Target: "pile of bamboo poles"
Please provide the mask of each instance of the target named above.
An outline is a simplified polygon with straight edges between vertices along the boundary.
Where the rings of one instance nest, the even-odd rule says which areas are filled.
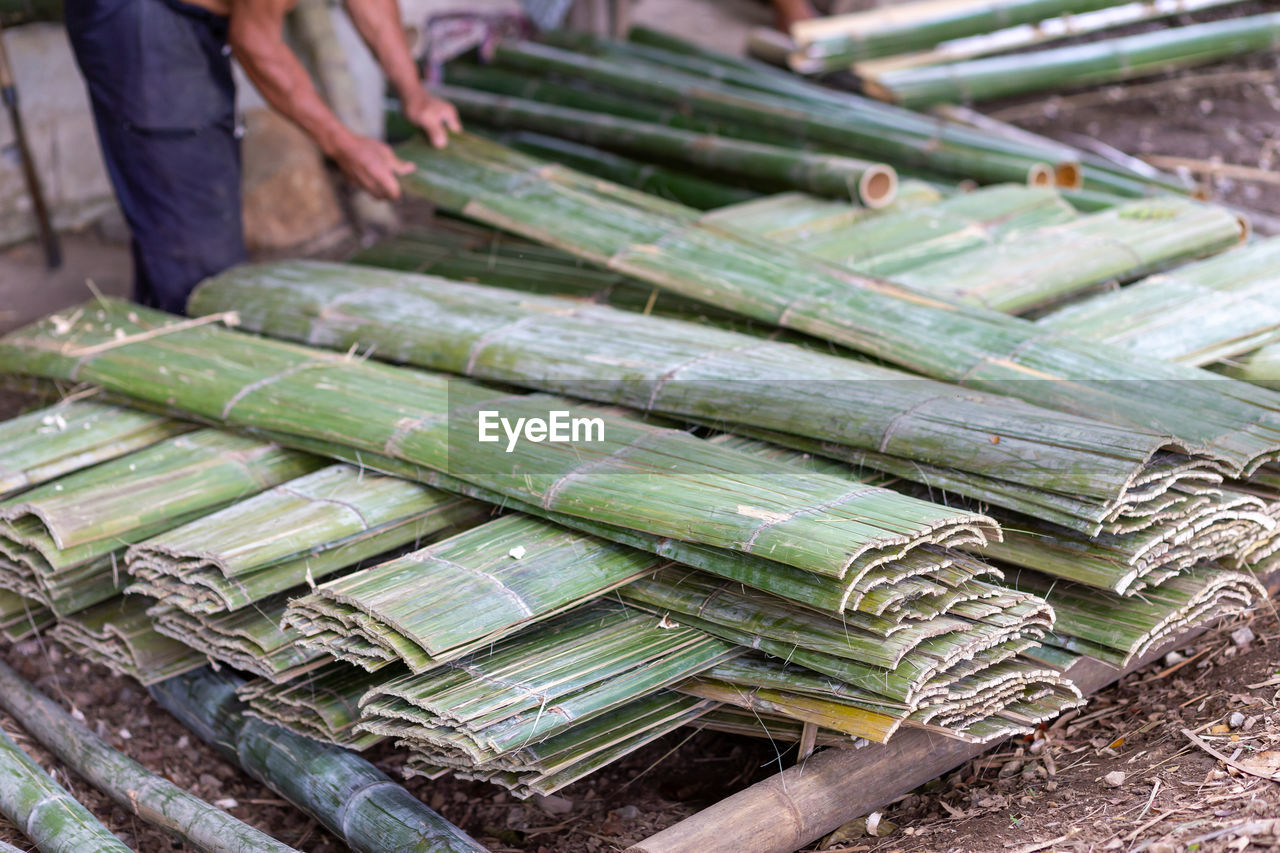
[[[562,33],[544,33],[543,42],[502,42],[486,66],[457,61],[445,68],[450,94],[462,107],[472,125],[494,132],[535,131],[580,146],[563,158],[560,144],[534,144],[528,151],[603,175],[638,182],[635,170],[617,172],[580,147],[584,144],[626,156],[663,168],[711,164],[715,181],[762,192],[807,188],[848,198],[858,197],[847,178],[842,187],[837,171],[862,173],[853,162],[839,167],[844,157],[894,168],[901,178],[920,178],[951,189],[963,181],[1032,183],[1083,191],[1077,197],[1088,209],[1155,192],[1190,193],[1189,184],[1144,165],[1122,164],[986,119],[956,111],[940,116],[925,116],[871,99],[815,85],[774,68],[703,49],[638,27],[626,43]],[[693,193],[689,202],[702,208],[701,194]],[[725,152],[711,160],[709,150]]]
[[[892,7],[796,22],[788,37],[755,39],[760,54],[805,75],[848,70],[861,89],[881,99],[910,106],[976,101],[1013,94],[1126,80],[1176,68],[1189,67],[1248,52],[1276,48],[1280,19],[1267,14],[1172,26],[1116,37],[1107,30],[1235,5],[1238,0],[1160,0],[1146,3],[1121,0],[917,0]],[[642,33],[639,38],[670,46],[671,40]],[[1052,42],[1071,37],[1078,41],[1069,47],[1054,47]]]

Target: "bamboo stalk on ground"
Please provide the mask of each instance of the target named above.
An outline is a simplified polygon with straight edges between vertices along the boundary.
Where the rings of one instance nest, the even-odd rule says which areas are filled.
[[[970,102],[1064,86],[1084,86],[1131,79],[1172,69],[1209,63],[1224,57],[1275,48],[1280,42],[1280,12],[1159,30],[1115,39],[1004,57],[992,57],[928,67],[887,72],[863,82],[868,92],[882,99],[913,107],[944,101]]]
[[[357,853],[384,853],[387,849],[412,853],[483,853],[484,848],[357,755],[246,717],[234,691],[241,682],[238,678],[204,669],[154,685],[150,692],[155,700],[219,753],[313,817]]]
[[[720,136],[702,134],[642,122],[445,85],[439,92],[457,106],[463,116],[497,128],[532,130],[616,150],[626,154],[658,158],[710,170],[747,182],[843,198],[852,198],[873,209],[890,204],[896,195],[897,174],[890,166],[851,158],[782,148]]]
[[[90,812],[59,785],[4,732],[0,729],[0,811],[43,851],[50,853],[130,853],[129,849],[104,827]]]
[[[125,809],[198,849],[210,853],[256,853],[270,851],[285,853],[294,849],[197,798],[114,749],[0,661],[0,706],[61,761]]]
[[[399,151],[423,167],[406,179],[408,189],[443,206],[573,252],[579,256],[690,297],[712,302],[755,318],[819,336],[919,373],[1114,422],[1118,419],[1171,435],[1187,450],[1222,460],[1238,470],[1252,469],[1278,450],[1277,399],[1242,383],[1178,381],[1208,378],[1196,369],[1163,363],[1139,362],[1103,345],[1047,334],[1031,323],[992,312],[925,298],[911,290],[830,267],[785,246],[656,217],[591,193],[535,179],[537,161],[472,138],[459,137],[443,152],[412,145]],[[910,335],[885,333],[901,324],[916,330]],[[1071,382],[1023,381],[1033,379],[1071,378]]]

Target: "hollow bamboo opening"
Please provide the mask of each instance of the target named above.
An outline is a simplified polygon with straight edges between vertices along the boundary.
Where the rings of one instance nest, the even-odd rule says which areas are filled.
[[[1027,178],[1027,182],[1029,186],[1040,187],[1046,187],[1053,186],[1055,181],[1054,173],[1052,169],[1048,164],[1038,163],[1028,167]]]
[[[896,172],[892,167],[885,165],[877,165],[865,171],[858,182],[859,198],[865,206],[873,209],[883,207],[889,204],[896,198],[898,186],[898,180]]]
[[[1080,189],[1083,185],[1083,178],[1081,166],[1078,162],[1064,161],[1055,165],[1054,172],[1056,186],[1068,189]]]

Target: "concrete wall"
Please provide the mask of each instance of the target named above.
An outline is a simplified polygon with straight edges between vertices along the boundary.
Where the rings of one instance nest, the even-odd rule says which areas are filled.
[[[57,227],[68,230],[84,226],[115,206],[101,157],[84,86],[79,76],[64,29],[53,23],[40,23],[4,30],[3,38],[13,69],[28,141]],[[38,233],[8,113],[0,109],[0,245],[17,242]]]

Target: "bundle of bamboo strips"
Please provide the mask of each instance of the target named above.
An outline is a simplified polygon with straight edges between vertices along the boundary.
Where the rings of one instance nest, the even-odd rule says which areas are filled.
[[[861,362],[743,335],[606,308],[423,277],[379,273],[311,262],[234,269],[201,285],[192,299],[192,310],[201,313],[235,304],[246,329],[343,350],[356,347],[422,366],[667,413],[759,427],[859,449],[855,462],[874,470],[883,456],[897,457],[903,477],[918,463],[952,470],[946,484],[954,492],[1094,533],[1112,516],[1139,517],[1146,500],[1157,500],[1178,481],[1221,478],[1204,462],[1157,452],[1168,442],[1164,436],[1063,415],[1006,398],[977,394]],[[588,361],[563,348],[565,339],[593,355]]]
[[[247,717],[235,691],[243,682],[235,675],[214,673],[206,668],[162,682],[150,688],[153,698],[223,756],[319,821],[356,853],[383,853],[390,849],[407,853],[485,853],[485,848],[444,819],[372,765],[355,754]]]
[[[796,248],[865,274],[885,276],[914,289],[1006,312],[1021,313],[1111,281],[1124,281],[1235,245],[1243,239],[1239,218],[1225,209],[1175,197],[1129,202],[1078,219],[1056,193],[1009,187],[978,191],[913,211],[890,214],[821,237],[790,243]],[[734,224],[734,208],[709,213],[705,221]],[[790,236],[770,228],[759,233],[774,240]]]
[[[931,204],[886,212],[874,218],[841,218],[838,212],[796,224],[806,207],[818,211],[830,210],[793,196],[786,206],[767,206],[771,199],[737,205],[711,212],[702,219],[706,223],[741,229],[791,245],[809,254],[868,275],[890,276],[1005,241],[1018,242],[1034,229],[1076,219],[1075,211],[1054,190],[1014,185],[999,185],[957,195]]]
[[[1131,79],[1172,69],[1185,68],[1252,51],[1270,50],[1280,46],[1280,12],[1160,30],[1113,39],[1008,56],[991,57],[931,66],[886,71],[863,83],[867,91],[878,98],[909,106],[920,106],[944,101],[969,102],[1066,86],[1084,86]]]
[[[661,552],[733,575],[770,574],[786,589],[785,577],[841,590],[870,568],[929,544],[979,544],[998,532],[981,514],[959,512],[863,484],[799,471],[711,446],[684,433],[648,425],[595,408],[588,412],[602,424],[603,440],[586,444],[517,443],[511,452],[478,441],[478,411],[499,405],[506,416],[548,416],[548,410],[575,410],[566,400],[501,394],[460,381],[360,361],[218,329],[206,323],[174,323],[162,314],[146,313],[133,328],[140,337],[111,340],[88,356],[72,356],[97,339],[99,324],[72,325],[62,336],[47,323],[4,338],[2,359],[9,370],[101,382],[115,392],[269,434],[335,456],[377,457],[374,466],[413,470],[412,478],[501,502],[509,500],[577,528]],[[109,301],[96,313],[123,321],[127,309]],[[613,455],[626,447],[626,460]]]
[[[616,605],[597,604],[562,616],[523,636],[497,644],[493,649],[464,658],[440,673],[412,674],[388,680],[371,689],[361,701],[362,730],[407,741],[433,763],[464,764],[519,773],[521,757],[506,759],[507,754],[544,741],[740,654],[741,649],[675,623],[665,624],[650,615]]]
[[[0,589],[0,636],[11,643],[16,643],[52,625],[56,618],[50,610],[38,601],[20,596],[7,590]]]
[[[1246,613],[1267,597],[1266,591],[1252,575],[1225,570],[1206,564],[1146,589],[1138,596],[1116,596],[1076,584],[1050,579],[1032,572],[1011,575],[1010,580],[1018,588],[1044,596],[1054,608],[1058,618],[1054,633],[1045,638],[1045,643],[1078,654],[1085,654],[1121,668],[1174,635],[1193,626],[1211,623],[1224,616]]]
[[[355,730],[362,719],[359,707],[360,699],[376,684],[404,674],[400,667],[382,671],[375,680],[364,671],[341,662],[328,661],[302,676],[280,683],[259,679],[244,683],[237,690],[237,694],[247,707],[245,713],[310,738],[361,752],[384,739],[381,735]]]
[[[1040,325],[1139,353],[1144,356],[1200,366],[1228,359],[1280,340],[1280,239],[1261,240],[1203,261],[1151,276],[1130,286],[1068,305],[1037,320]]]
[[[411,753],[405,768],[406,775],[437,778],[451,771],[456,778],[486,781],[508,787],[519,797],[550,794],[681,726],[691,724],[716,707],[715,703],[664,690],[631,702],[538,743],[531,743],[505,754],[499,767],[473,765],[451,766],[451,756],[437,750]]]
[[[667,219],[556,178],[538,177],[538,162],[478,139],[461,137],[443,152],[412,145],[400,151],[424,167],[405,180],[411,191],[457,211],[553,245],[665,288],[857,349],[919,373],[1005,393],[1049,407],[1143,426],[1172,436],[1188,450],[1217,458],[1235,470],[1251,469],[1277,451],[1276,399],[1246,386],[1222,382],[1178,382],[1177,406],[1170,405],[1169,381],[1201,379],[1206,374],[1177,365],[1135,361],[1106,346],[1048,334],[1031,323],[979,309],[926,298],[912,290],[838,270],[784,246],[688,224],[686,219]],[[912,335],[886,334],[900,325],[911,325]],[[1070,378],[1072,382],[1020,380]]]
[[[796,189],[839,198],[853,198],[869,208],[880,208],[893,202],[897,188],[897,173],[887,165],[835,155],[816,153],[690,131],[510,97],[501,96],[453,86],[443,86],[439,92],[457,106],[463,116],[494,128],[533,130],[628,153],[676,162],[759,184],[762,189]]]
[[[0,445],[6,449],[0,465],[0,499],[86,467],[137,451],[157,442],[189,430],[190,426],[157,416],[87,400],[72,400],[17,417],[0,424]]]
[[[263,442],[209,430],[201,430],[173,438],[45,484],[0,503],[0,585],[38,601],[61,615],[107,600],[123,586],[123,549],[128,545],[320,466],[320,460]],[[128,503],[118,499],[123,492],[133,497]]]
[[[127,568],[134,581],[127,591],[151,596],[195,616],[235,610],[305,583],[314,583],[335,572],[394,549],[478,523],[489,512],[482,504],[395,478],[378,476],[347,465],[330,465],[131,547],[126,555]]]
[[[298,645],[300,633],[282,627],[281,622],[290,597],[305,594],[307,587],[300,587],[280,595],[267,598],[236,610],[212,615],[189,613],[161,602],[150,608],[147,614],[157,632],[205,655],[209,659],[278,683],[299,677],[322,663],[325,655]]]
[[[70,853],[77,851],[88,853],[130,853],[130,849],[104,827],[94,816],[51,777],[4,732],[0,729],[0,812],[43,850]]]
[[[543,620],[650,573],[665,563],[660,558],[565,530],[526,516],[509,515],[402,557],[331,581],[290,603],[283,623],[302,634],[301,646],[318,649],[374,672],[397,660],[418,674],[473,652],[536,621]]]
[[[131,595],[117,597],[71,615],[60,616],[50,635],[87,660],[104,665],[116,674],[133,678],[145,686],[197,669],[207,663],[206,658],[186,645],[156,632],[146,611],[156,603],[144,597]]]

